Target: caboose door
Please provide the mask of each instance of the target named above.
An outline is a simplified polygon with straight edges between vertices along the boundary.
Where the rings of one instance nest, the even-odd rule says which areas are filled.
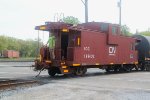
[[[68,33],[66,33],[62,32],[61,35],[61,59],[63,60],[67,59],[67,55],[68,41],[68,36],[69,38]]]

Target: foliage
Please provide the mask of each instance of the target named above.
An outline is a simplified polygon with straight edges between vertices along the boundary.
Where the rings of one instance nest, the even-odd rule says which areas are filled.
[[[142,31],[144,32],[140,32],[139,34],[147,36],[150,36],[150,31]]]
[[[76,25],[80,23],[79,19],[72,16],[68,16],[64,18],[63,17],[63,22],[70,24],[72,24]]]
[[[121,28],[121,30],[125,36],[132,36],[132,33],[130,33],[130,28],[126,25],[122,25]]]
[[[36,40],[24,40],[18,39],[11,37],[4,36],[0,36],[0,52],[2,52],[4,50],[15,50],[20,52],[20,56],[23,57],[33,57],[37,56],[38,46],[38,41]],[[42,43],[40,41],[39,43],[40,47]]]

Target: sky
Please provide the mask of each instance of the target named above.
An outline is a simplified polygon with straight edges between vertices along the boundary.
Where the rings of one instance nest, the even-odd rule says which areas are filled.
[[[73,16],[79,19],[81,21],[79,22],[84,22],[84,6],[81,0],[0,0],[0,35],[12,36],[13,37],[21,39],[34,39],[38,37],[37,33],[38,33],[35,29],[34,31],[35,26],[41,25],[45,23],[47,21],[55,21],[53,16],[56,16],[56,13],[62,14],[63,12],[64,16]],[[122,0],[122,22],[123,26],[125,24],[129,27],[131,32],[135,34],[137,28],[138,31],[143,31],[148,30],[149,27],[150,29],[150,12],[149,14],[150,6],[150,0]],[[117,4],[118,0],[88,0],[89,5],[89,21],[102,22],[116,23],[117,25],[119,22],[119,10]],[[42,40],[46,39],[48,33],[42,32],[40,32],[40,36]]]

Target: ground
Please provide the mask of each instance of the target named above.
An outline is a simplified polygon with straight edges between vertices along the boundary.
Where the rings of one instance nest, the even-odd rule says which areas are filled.
[[[45,84],[21,90],[13,90],[13,92],[6,93],[4,96],[4,94],[0,94],[0,99],[5,100],[150,100],[150,72],[141,72],[121,73],[115,74],[113,73],[109,74],[105,73],[105,71],[98,69],[88,69],[88,70],[87,74],[83,77],[67,76],[60,75],[53,78],[48,76],[47,71],[42,72],[40,76],[39,77],[35,77],[38,73],[33,71],[32,68],[24,66],[21,67],[21,65],[27,65],[23,63],[21,63],[17,66],[13,66],[14,64],[3,63],[3,65],[0,61],[0,78],[7,78],[30,79],[39,81],[45,83]],[[32,63],[28,63],[28,65],[32,65]]]

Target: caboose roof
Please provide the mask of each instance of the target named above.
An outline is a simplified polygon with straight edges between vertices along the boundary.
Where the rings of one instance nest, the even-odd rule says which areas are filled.
[[[49,31],[52,29],[60,29],[67,28],[73,25],[71,24],[67,24],[63,22],[45,22],[45,25],[36,26],[35,29],[36,30]]]
[[[36,30],[49,31],[57,29],[57,30],[62,29],[66,29],[80,31],[86,31],[84,30],[88,31],[103,32],[105,31],[102,31],[100,27],[105,24],[106,25],[111,25],[119,27],[119,25],[115,24],[108,23],[104,22],[91,22],[79,24],[75,26],[73,24],[69,24],[62,22],[45,22],[45,25],[36,26],[35,29]]]

